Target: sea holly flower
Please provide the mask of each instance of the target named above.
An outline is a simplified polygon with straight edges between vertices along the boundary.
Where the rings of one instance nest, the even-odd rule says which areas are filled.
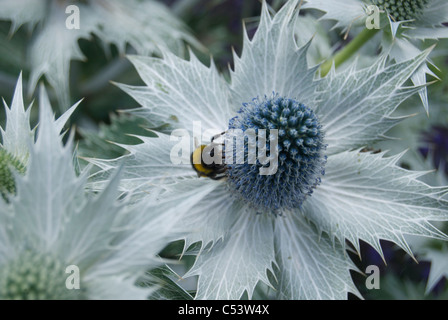
[[[119,0],[60,1],[56,0],[39,1],[21,0],[16,1],[0,0],[0,19],[12,21],[11,33],[15,32],[21,25],[26,24],[32,29],[36,26],[35,35],[29,49],[29,58],[31,70],[29,87],[32,92],[41,76],[45,75],[46,79],[55,90],[59,104],[65,106],[69,105],[69,73],[71,60],[86,60],[78,45],[78,39],[90,39],[93,33],[104,42],[105,46],[112,44],[116,45],[120,53],[125,53],[126,45],[130,45],[140,54],[151,54],[157,52],[162,48],[172,50],[177,53],[183,53],[183,40],[199,47],[198,42],[191,36],[182,22],[170,12],[168,8],[158,1],[148,0],[143,1],[133,0],[124,2]]]
[[[22,93],[22,75],[20,75],[17,84],[13,99],[10,108],[4,100],[6,119],[6,124],[5,129],[0,128],[2,140],[0,147],[0,191],[5,201],[9,194],[15,194],[14,171],[21,174],[25,173],[29,158],[29,147],[34,142],[35,130],[30,128],[30,116],[31,106],[25,110]],[[61,131],[66,122],[79,103],[77,103],[67,110],[61,117],[57,119],[55,123],[59,131]]]
[[[393,0],[307,0],[303,8],[317,9],[325,12],[322,19],[336,20],[335,27],[342,28],[345,33],[352,27],[360,26],[366,28],[359,35],[354,42],[358,47],[372,38],[379,29],[373,28],[367,29],[368,23],[367,19],[372,18],[374,11],[370,9],[373,5],[380,10],[386,19],[381,19],[380,26],[382,32],[381,45],[382,51],[397,62],[408,60],[420,52],[421,41],[448,38],[448,28],[442,24],[448,21],[448,2],[444,0],[405,0],[401,1]],[[426,74],[436,76],[425,63],[411,77],[414,84],[419,85],[426,83]],[[422,88],[419,94],[425,109],[428,113],[428,100],[426,88]],[[343,59],[343,56],[354,54],[355,49],[350,52],[341,53],[335,60],[336,65],[340,63],[339,59]],[[329,60],[325,67],[324,73],[330,68],[333,60]]]
[[[283,299],[346,299],[348,292],[357,293],[349,272],[356,267],[345,252],[347,239],[359,252],[360,240],[367,242],[381,253],[380,239],[393,241],[412,255],[403,235],[408,234],[447,239],[430,221],[448,220],[448,203],[440,198],[448,189],[431,187],[416,179],[423,173],[404,170],[396,164],[402,154],[387,158],[383,152],[375,153],[365,152],[364,147],[384,138],[384,133],[403,119],[391,117],[399,104],[420,90],[419,86],[404,87],[404,83],[426,60],[429,50],[401,63],[386,65],[386,57],[381,57],[370,67],[358,71],[354,65],[338,73],[333,70],[326,78],[315,78],[318,66],[309,69],[306,56],[310,43],[299,47],[295,40],[295,23],[298,18],[298,1],[289,1],[272,17],[264,2],[259,26],[252,40],[245,34],[241,56],[234,55],[235,67],[231,72],[230,84],[218,73],[213,63],[207,68],[192,54],[188,61],[165,52],[163,59],[137,56],[129,57],[146,85],[142,86],[118,85],[143,106],[132,111],[135,115],[167,122],[177,129],[172,135],[157,133],[158,138],[142,137],[140,145],[120,145],[129,151],[127,155],[111,160],[89,159],[101,169],[92,178],[91,187],[101,189],[112,171],[124,161],[122,191],[132,192],[137,198],[143,198],[155,190],[161,190],[160,198],[179,207],[189,207],[182,219],[182,226],[192,231],[184,236],[185,248],[200,241],[201,248],[194,265],[184,277],[199,275],[196,299],[240,299],[246,291],[250,299],[259,281],[275,288],[277,297]],[[198,149],[212,144],[210,138],[196,141],[197,148],[184,152],[184,138],[194,136],[198,121],[204,131],[222,132],[224,137],[233,130],[268,130],[264,140],[257,140],[257,147],[278,155],[277,170],[264,175],[259,174],[268,165],[260,160],[253,162],[216,164],[207,167],[205,162],[191,163]],[[245,149],[235,149],[225,146],[225,154],[237,158],[239,153],[250,155]],[[220,134],[213,137],[214,144],[219,143]]]
[[[103,191],[96,195],[87,195],[85,191],[87,171],[77,176],[73,162],[73,135],[69,136],[65,146],[62,141],[61,128],[68,118],[66,113],[54,121],[51,107],[44,89],[40,89],[39,120],[35,138],[30,136],[30,130],[24,133],[15,129],[28,127],[21,121],[28,117],[28,111],[24,112],[20,78],[11,108],[6,110],[8,116],[6,130],[2,132],[4,150],[19,157],[21,148],[11,149],[11,138],[16,136],[18,148],[22,139],[28,141],[26,171],[20,174],[13,171],[15,186],[15,194],[9,194],[7,203],[0,197],[0,299],[145,299],[153,292],[153,288],[140,286],[135,282],[144,276],[147,270],[160,264],[157,254],[165,246],[167,237],[175,230],[172,225],[176,220],[164,206],[151,209],[148,203],[127,206],[126,202],[118,201],[119,172],[115,173]]]

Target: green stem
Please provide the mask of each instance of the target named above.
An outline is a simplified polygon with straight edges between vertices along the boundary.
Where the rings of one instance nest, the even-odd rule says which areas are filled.
[[[364,45],[368,41],[380,30],[378,29],[369,29],[365,28],[349,43],[341,50],[337,52],[334,56],[325,61],[321,66],[321,76],[323,77],[327,75],[331,68],[334,61],[335,67],[337,67],[346,61]]]

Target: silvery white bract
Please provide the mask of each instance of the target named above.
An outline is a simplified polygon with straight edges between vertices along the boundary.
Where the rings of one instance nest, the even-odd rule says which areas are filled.
[[[34,140],[35,130],[30,128],[30,117],[31,105],[25,110],[22,92],[22,75],[20,74],[16,87],[11,105],[9,108],[4,100],[6,119],[7,119],[5,129],[0,128],[0,131],[2,139],[1,148],[5,150],[15,158],[22,162],[26,165],[29,154],[29,148]],[[65,124],[80,102],[78,102],[69,109],[55,121],[56,127],[60,133]],[[42,103],[49,104],[49,102],[46,95],[41,97]]]
[[[151,208],[148,203],[126,206],[126,202],[118,201],[119,174],[114,174],[103,191],[94,196],[86,196],[85,189],[87,172],[76,175],[73,160],[73,136],[63,145],[61,131],[72,109],[55,121],[44,88],[40,89],[39,120],[36,136],[27,123],[30,109],[25,111],[23,104],[20,77],[10,110],[7,108],[7,126],[2,132],[3,149],[26,161],[26,173],[15,175],[15,193],[10,195],[4,200],[0,197],[0,299],[146,299],[154,289],[138,287],[135,282],[150,268],[160,264],[157,254],[165,246],[167,237],[177,230],[172,227],[177,218],[165,207]]]
[[[200,240],[202,248],[193,267],[184,277],[199,275],[196,299],[240,299],[245,291],[251,299],[255,287],[260,281],[272,286],[279,299],[346,299],[348,292],[358,294],[349,272],[356,268],[345,251],[347,239],[359,252],[359,241],[364,240],[381,253],[380,239],[392,240],[412,255],[404,236],[408,234],[447,239],[430,221],[448,221],[448,203],[440,198],[448,189],[431,187],[417,180],[422,173],[404,170],[396,165],[401,155],[386,158],[383,153],[362,152],[364,147],[383,139],[385,133],[402,119],[391,116],[400,103],[422,88],[417,86],[408,87],[402,86],[424,62],[430,51],[426,51],[409,60],[388,66],[384,56],[368,68],[357,71],[354,65],[339,73],[333,71],[324,79],[314,79],[318,67],[308,68],[306,55],[310,44],[298,47],[294,37],[299,1],[290,1],[272,18],[264,2],[258,29],[252,40],[245,34],[243,51],[240,58],[235,54],[235,69],[231,73],[231,84],[227,83],[212,63],[210,67],[203,65],[192,53],[189,62],[166,52],[163,59],[134,56],[130,57],[146,86],[119,85],[143,106],[132,112],[153,121],[167,122],[178,129],[171,136],[159,133],[157,138],[140,137],[143,143],[132,146],[121,145],[130,152],[121,158],[111,160],[89,159],[101,169],[93,178],[92,187],[101,189],[115,168],[125,161],[120,187],[142,199],[155,190],[162,190],[161,198],[180,208],[185,207],[182,226],[192,231],[184,236],[186,249]],[[235,127],[256,123],[279,129],[279,139],[283,152],[279,157],[278,173],[264,178],[251,174],[253,167],[228,165],[225,179],[198,178],[190,163],[190,152],[180,152],[180,137],[193,137],[193,127],[199,121],[203,131],[213,129],[219,133]],[[296,129],[287,125],[296,125],[300,118],[302,122]],[[172,154],[181,156],[172,162]]]
[[[346,31],[352,27],[359,26],[365,27],[367,18],[373,13],[366,8],[372,5],[377,5],[381,11],[386,13],[387,19],[381,20],[383,34],[381,44],[383,52],[387,53],[389,57],[399,62],[410,59],[420,52],[421,40],[448,38],[448,28],[442,24],[448,21],[448,2],[444,0],[406,0],[402,1],[388,0],[306,0],[303,8],[316,9],[326,12],[322,18],[336,21],[335,27],[339,27]],[[426,83],[426,74],[434,75],[425,63],[411,77],[414,84],[419,85]],[[425,109],[428,113],[428,99],[426,89],[422,89],[419,93]],[[387,21],[387,25],[383,22]]]
[[[54,0],[42,1],[16,0],[18,1],[0,0],[0,19],[12,20],[11,32],[15,31],[23,24],[28,23],[30,28],[39,25],[29,49],[29,60],[31,69],[30,82],[30,91],[33,91],[40,77],[44,75],[49,83],[55,90],[60,105],[65,106],[69,105],[69,77],[70,61],[75,59],[80,60],[85,59],[78,45],[78,39],[83,38],[90,38],[92,33],[96,35],[105,43],[105,47],[110,44],[115,44],[123,54],[128,43],[140,54],[151,54],[164,47],[181,54],[183,46],[182,41],[198,44],[189,33],[181,21],[171,13],[167,7],[157,1],[149,0],[142,1],[134,0],[124,2],[119,0],[69,1],[58,1]],[[74,9],[73,4],[78,10]]]

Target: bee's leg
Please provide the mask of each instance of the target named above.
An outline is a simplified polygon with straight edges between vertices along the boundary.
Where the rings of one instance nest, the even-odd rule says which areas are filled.
[[[219,180],[226,177],[226,176],[225,174],[217,175],[216,174],[214,175],[209,176],[210,179],[215,180]]]
[[[211,142],[212,142],[217,138],[223,135],[224,133],[225,135],[225,131],[221,132],[221,133],[216,135],[211,138]]]
[[[214,172],[218,173],[222,173],[226,172],[227,168],[225,167],[223,167],[218,169]]]

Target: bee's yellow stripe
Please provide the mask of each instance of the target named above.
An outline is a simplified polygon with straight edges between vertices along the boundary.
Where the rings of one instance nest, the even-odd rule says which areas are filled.
[[[206,145],[201,145],[193,151],[192,156],[192,165],[194,169],[199,173],[197,174],[207,175],[212,173],[214,171],[211,169],[205,168],[202,164],[202,152]]]

